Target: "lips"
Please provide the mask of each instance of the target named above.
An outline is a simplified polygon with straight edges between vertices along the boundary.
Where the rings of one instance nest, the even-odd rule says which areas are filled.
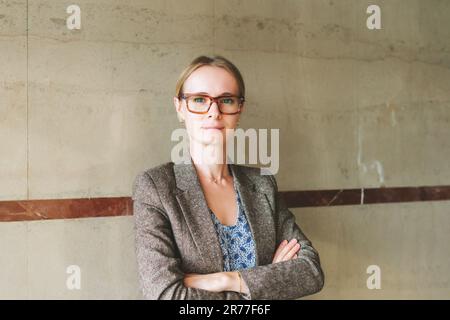
[[[215,129],[220,130],[224,128],[225,127],[215,126],[205,126],[201,128],[206,129]]]

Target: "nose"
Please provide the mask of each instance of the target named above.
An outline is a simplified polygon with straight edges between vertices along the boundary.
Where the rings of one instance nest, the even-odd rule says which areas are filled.
[[[214,116],[216,118],[221,116],[221,114],[220,110],[216,101],[213,101],[209,110],[208,115],[209,116]]]

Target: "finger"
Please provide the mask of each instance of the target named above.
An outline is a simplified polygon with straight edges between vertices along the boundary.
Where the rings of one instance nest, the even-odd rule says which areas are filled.
[[[280,253],[280,259],[283,260],[285,255],[296,245],[297,241],[298,240],[294,238],[285,246],[282,249]]]
[[[287,243],[283,248],[281,248],[278,254],[277,260],[279,261],[283,261],[285,256],[290,250],[295,243],[294,243],[293,239]]]
[[[274,257],[273,262],[277,262],[279,257],[279,255],[282,249],[286,246],[288,242],[287,240],[283,240],[278,247],[274,255]]]
[[[294,256],[294,259],[298,258],[298,255],[296,253]]]
[[[287,245],[288,241],[287,240],[283,240],[278,247],[274,255],[273,262],[273,263],[278,262],[280,253],[283,247]]]
[[[298,243],[296,243],[291,249],[284,257],[284,261],[286,261],[292,259],[297,252],[298,252],[300,248],[300,244]]]

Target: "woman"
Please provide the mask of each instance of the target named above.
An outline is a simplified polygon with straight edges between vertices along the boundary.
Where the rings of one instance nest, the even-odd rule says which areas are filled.
[[[324,281],[318,254],[296,223],[294,215],[289,211],[278,193],[277,184],[273,175],[260,175],[260,169],[226,162],[226,143],[237,125],[244,106],[245,86],[240,72],[231,62],[220,56],[211,57],[199,56],[182,73],[177,83],[174,104],[179,120],[185,123],[189,138],[190,163],[186,164],[169,162],[143,172],[137,176],[133,188],[137,259],[141,285],[145,299],[294,299],[320,291]],[[207,158],[215,161],[203,161]]]

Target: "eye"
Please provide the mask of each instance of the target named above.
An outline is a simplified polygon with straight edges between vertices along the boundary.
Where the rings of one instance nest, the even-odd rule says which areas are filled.
[[[193,101],[196,103],[203,103],[205,102],[205,98],[203,97],[193,97]]]
[[[234,103],[234,99],[230,97],[225,97],[227,98],[222,98],[221,101],[221,103],[226,104],[232,104]]]

